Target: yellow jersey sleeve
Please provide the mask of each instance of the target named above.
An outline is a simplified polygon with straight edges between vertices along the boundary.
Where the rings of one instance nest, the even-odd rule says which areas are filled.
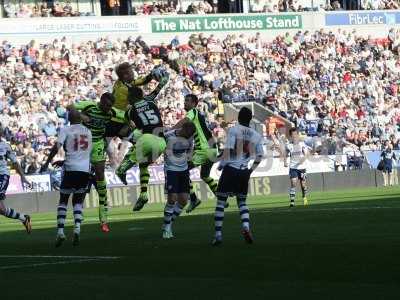
[[[134,80],[130,83],[126,84],[119,80],[115,82],[113,89],[113,94],[115,98],[115,100],[114,107],[120,110],[126,111],[128,108],[129,102],[128,100],[129,86],[133,87],[134,86],[139,86],[144,85],[150,82],[152,79],[150,75],[147,76],[139,77]]]

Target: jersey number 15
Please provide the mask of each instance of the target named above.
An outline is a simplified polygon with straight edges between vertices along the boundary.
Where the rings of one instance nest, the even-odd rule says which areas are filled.
[[[84,151],[88,149],[89,144],[88,140],[88,136],[86,135],[75,135],[74,138],[74,151]]]
[[[144,126],[151,125],[157,125],[159,122],[159,118],[155,112],[154,110],[147,110],[149,111],[145,111],[138,114]]]

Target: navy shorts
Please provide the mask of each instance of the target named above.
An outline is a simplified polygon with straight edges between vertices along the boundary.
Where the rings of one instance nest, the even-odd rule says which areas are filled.
[[[388,173],[392,173],[393,169],[393,163],[392,159],[384,159],[384,165],[383,172]]]
[[[235,196],[239,196],[246,197],[248,193],[248,187],[250,176],[250,171],[247,169],[237,169],[229,166],[225,166],[220,177],[216,194],[218,196],[226,197]]]
[[[190,175],[189,170],[184,170],[186,171],[165,171],[165,190],[166,194],[179,194],[184,193],[189,194],[190,192]]]
[[[5,174],[0,174],[0,201],[3,200],[5,200],[6,196],[6,193],[9,183],[10,176]]]
[[[305,180],[307,179],[306,170],[304,169],[299,170],[297,169],[290,169],[289,172],[290,179],[294,179],[295,178],[301,180]]]
[[[78,171],[64,171],[62,180],[60,188],[60,192],[64,194],[82,194],[87,192],[89,181],[90,173]]]

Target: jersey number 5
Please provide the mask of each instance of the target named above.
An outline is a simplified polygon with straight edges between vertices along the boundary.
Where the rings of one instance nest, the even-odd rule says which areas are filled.
[[[160,121],[157,115],[154,110],[147,110],[149,111],[142,112],[138,114],[144,126],[151,125],[157,125],[159,122]]]
[[[83,151],[87,150],[87,149],[89,145],[88,140],[88,136],[86,135],[75,135],[74,138],[74,151]]]

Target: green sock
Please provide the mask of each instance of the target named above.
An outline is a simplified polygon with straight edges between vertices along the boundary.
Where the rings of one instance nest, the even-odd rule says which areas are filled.
[[[213,178],[209,176],[209,177],[202,178],[205,183],[210,187],[211,191],[215,194],[217,190],[218,184],[218,182],[213,179]]]
[[[98,195],[99,197],[99,219],[101,223],[107,223],[108,215],[108,210],[107,193],[106,182],[107,181],[103,180],[102,181],[98,181],[96,182]]]
[[[150,177],[150,175],[148,169],[148,165],[146,164],[142,164],[139,166],[140,172],[140,178],[141,194],[143,193],[147,193],[148,189],[148,185]]]

